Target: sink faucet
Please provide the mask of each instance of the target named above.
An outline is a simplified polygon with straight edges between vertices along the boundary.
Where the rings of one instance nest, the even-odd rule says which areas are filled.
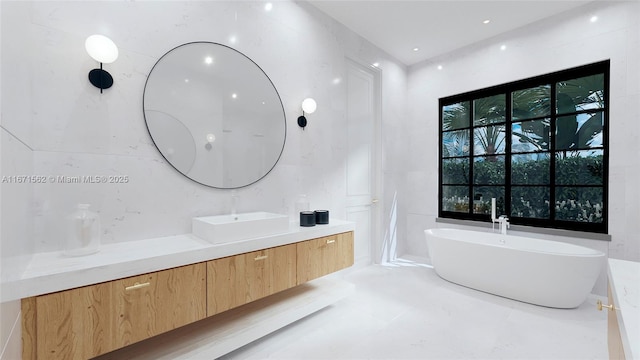
[[[231,215],[234,216],[236,215],[237,197],[236,190],[232,190],[231,193]]]
[[[504,235],[508,234],[507,233],[507,228],[511,227],[510,226],[509,219],[506,215],[501,215],[497,220],[498,224],[499,222],[500,233]]]

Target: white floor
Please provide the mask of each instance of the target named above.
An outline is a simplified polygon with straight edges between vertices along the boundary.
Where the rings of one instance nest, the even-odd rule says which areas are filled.
[[[476,291],[453,284],[439,278],[432,268],[409,262],[399,262],[386,266],[376,265],[363,268],[345,275],[345,280],[355,284],[355,292],[345,299],[331,306],[227,355],[222,359],[468,359],[607,359],[606,332],[606,314],[595,309],[596,298],[589,298],[580,308],[568,310],[546,308],[515,301]]]

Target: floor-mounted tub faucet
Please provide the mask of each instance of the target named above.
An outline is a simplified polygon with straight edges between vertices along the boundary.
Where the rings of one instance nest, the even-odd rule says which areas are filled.
[[[500,231],[501,234],[506,235],[507,227],[508,229],[510,225],[508,221],[509,220],[507,216],[506,215],[502,215],[497,218],[496,217],[496,198],[492,198],[491,201],[491,211],[492,229],[496,222],[499,223],[499,227]],[[504,239],[500,239],[501,243],[504,243]]]
[[[497,218],[496,217],[496,198],[492,198],[491,201],[491,211],[492,229],[496,222],[499,223],[499,227],[500,231],[501,234],[506,235],[507,227],[508,229],[510,225],[508,221],[509,220],[507,216],[506,215],[502,215]],[[501,243],[504,243],[504,239],[500,239]]]
[[[498,224],[499,222],[500,233],[504,235],[508,234],[507,233],[507,228],[511,227],[510,226],[509,220],[507,216],[503,215],[501,215],[497,220]]]

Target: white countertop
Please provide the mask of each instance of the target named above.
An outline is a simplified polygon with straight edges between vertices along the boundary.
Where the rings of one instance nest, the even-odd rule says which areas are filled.
[[[613,259],[609,259],[608,271],[609,283],[611,288],[614,303],[619,310],[616,311],[617,318],[621,333],[624,351],[626,359],[640,359],[640,262],[636,262]]]
[[[302,241],[355,230],[354,222],[331,219],[329,224],[310,227],[300,227],[297,222],[291,222],[288,232],[280,234],[214,245],[191,234],[188,234],[102,245],[99,252],[91,255],[79,257],[65,257],[60,251],[34,254],[26,269],[20,278],[3,284],[0,302],[10,301],[142,274],[229,256]]]

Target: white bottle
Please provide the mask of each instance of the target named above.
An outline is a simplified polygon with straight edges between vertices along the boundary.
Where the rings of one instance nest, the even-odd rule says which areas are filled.
[[[98,214],[89,210],[90,204],[78,204],[76,210],[68,217],[68,231],[65,245],[64,254],[68,256],[79,256],[92,254],[99,251],[100,243],[100,220]]]

